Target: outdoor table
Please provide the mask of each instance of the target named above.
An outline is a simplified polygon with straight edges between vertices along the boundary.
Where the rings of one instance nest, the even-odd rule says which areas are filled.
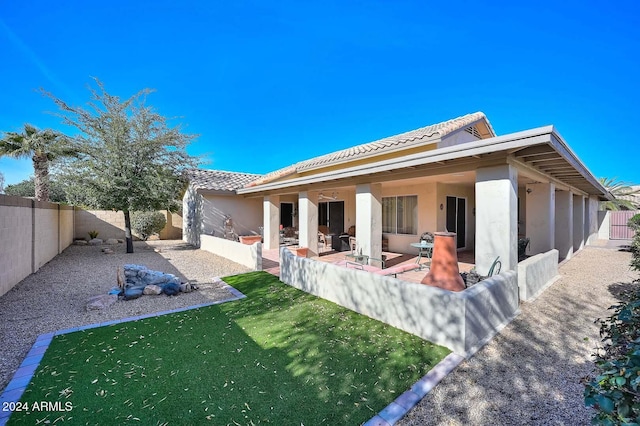
[[[351,258],[353,258],[355,262],[365,265],[368,263],[369,256],[368,255],[360,254],[352,253],[354,254],[347,254],[346,257]]]
[[[417,243],[412,243],[410,244],[411,246],[419,249],[418,253],[418,257],[416,261],[416,264],[420,264],[423,255],[425,255],[429,260],[431,259],[431,255],[434,245],[434,243],[424,242],[421,242]]]

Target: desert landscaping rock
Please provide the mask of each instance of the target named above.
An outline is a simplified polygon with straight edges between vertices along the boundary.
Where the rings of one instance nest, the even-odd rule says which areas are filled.
[[[119,243],[120,242],[116,239],[110,238],[105,241],[105,244],[110,245],[115,245]]]
[[[158,295],[162,294],[162,287],[155,285],[151,284],[153,285],[148,285],[144,288],[143,293],[145,295]]]
[[[73,244],[76,245],[83,245],[83,246],[88,244],[86,240],[75,240]]]
[[[113,246],[114,254],[105,257],[99,246],[86,246],[72,245],[38,271],[22,281],[0,298],[0,391],[4,389],[35,341],[38,335],[64,329],[213,302],[234,297],[219,283],[214,283],[212,277],[232,275],[249,271],[247,268],[226,259],[192,247],[180,241],[163,241],[134,242],[135,253],[127,254],[125,245]],[[196,283],[200,290],[169,297],[161,296],[145,296],[135,300],[116,302],[107,309],[97,310],[86,310],[87,301],[90,297],[108,293],[116,284],[118,268],[130,263],[142,264],[151,269],[172,273],[184,281]],[[162,253],[157,253],[144,247],[163,247]]]
[[[99,238],[92,238],[94,239],[89,240],[88,244],[94,246],[98,245],[102,245],[103,244],[103,240]]]

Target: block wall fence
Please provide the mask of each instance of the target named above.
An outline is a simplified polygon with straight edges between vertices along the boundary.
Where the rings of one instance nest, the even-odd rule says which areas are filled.
[[[99,238],[124,238],[124,218],[122,212],[102,211],[88,211],[75,207],[47,202],[41,202],[28,198],[0,194],[0,297],[29,275],[36,272],[44,265],[73,243],[74,239],[89,239],[88,232],[94,230],[100,233]],[[160,234],[160,239],[182,239],[182,219],[181,215],[163,211],[167,218],[167,225]]]
[[[5,293],[22,280],[59,254],[73,242],[74,236],[74,207],[53,203],[36,201],[28,198],[0,195],[0,295]]]

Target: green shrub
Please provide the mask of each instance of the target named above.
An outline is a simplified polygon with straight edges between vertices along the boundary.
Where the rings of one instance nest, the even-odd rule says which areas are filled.
[[[89,230],[88,234],[91,240],[92,239],[96,239],[99,234],[99,232],[94,230],[90,231]]]
[[[163,213],[155,211],[149,212],[134,212],[131,216],[131,226],[133,233],[141,239],[145,241],[152,235],[157,234],[162,231],[166,224],[166,219]]]
[[[624,302],[608,308],[613,311],[612,315],[603,320],[597,320],[600,324],[600,334],[605,346],[594,354],[596,369],[595,377],[587,382],[584,394],[586,406],[590,406],[596,409],[596,413],[593,419],[593,424],[612,425],[621,425],[636,424],[640,419],[640,393],[638,389],[640,382],[640,291],[634,290],[623,294]]]
[[[629,227],[635,231],[631,246],[632,257],[631,264],[631,268],[637,271],[640,271],[640,214],[633,215],[633,217],[629,219],[628,224]]]

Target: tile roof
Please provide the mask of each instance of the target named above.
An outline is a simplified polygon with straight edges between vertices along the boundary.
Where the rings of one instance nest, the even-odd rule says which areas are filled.
[[[265,175],[247,185],[249,187],[261,185],[295,173],[333,165],[386,153],[419,145],[430,140],[441,138],[455,131],[482,120],[486,123],[490,136],[496,136],[484,113],[476,112],[439,123],[371,142],[359,145],[303,161]]]
[[[262,175],[245,173],[215,170],[193,169],[189,169],[186,173],[192,186],[196,189],[214,190],[221,191],[234,191],[261,177]]]

